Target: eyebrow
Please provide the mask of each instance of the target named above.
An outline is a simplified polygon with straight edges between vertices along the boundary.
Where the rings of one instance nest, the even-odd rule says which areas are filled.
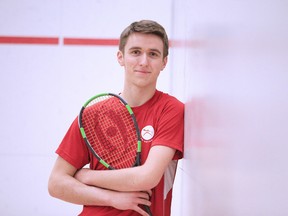
[[[163,53],[157,49],[150,49],[150,51],[156,52],[161,55]],[[135,50],[140,49],[140,50],[143,48],[139,47],[132,47],[128,49],[131,50]]]

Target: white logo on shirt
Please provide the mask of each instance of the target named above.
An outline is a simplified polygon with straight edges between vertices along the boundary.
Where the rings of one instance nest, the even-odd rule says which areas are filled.
[[[150,125],[145,126],[142,130],[141,133],[142,138],[147,141],[152,139],[154,136],[154,128]]]

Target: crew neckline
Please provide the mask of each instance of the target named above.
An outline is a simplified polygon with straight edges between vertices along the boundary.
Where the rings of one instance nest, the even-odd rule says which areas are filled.
[[[144,109],[142,108],[148,106],[152,105],[152,104],[161,93],[161,91],[158,91],[157,88],[153,96],[147,101],[143,104],[139,106],[131,107],[134,111],[135,110]]]

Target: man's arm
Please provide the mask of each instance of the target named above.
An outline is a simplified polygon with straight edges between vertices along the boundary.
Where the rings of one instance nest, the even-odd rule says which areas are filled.
[[[149,197],[146,192],[121,192],[113,191],[91,186],[86,185],[74,178],[74,174],[76,173],[77,169],[59,156],[56,161],[48,182],[48,188],[50,195],[56,198],[69,202],[76,204],[86,205],[109,206],[123,210],[131,209],[136,211],[143,215],[148,215],[137,204],[150,205]]]
[[[142,191],[149,190],[153,188],[158,184],[162,177],[168,165],[172,159],[174,155],[176,150],[165,146],[158,145],[151,148],[147,159],[145,163],[141,166],[130,168],[118,170],[100,171],[96,170],[84,169],[79,170],[74,177],[85,184],[99,187],[113,190],[124,191]]]

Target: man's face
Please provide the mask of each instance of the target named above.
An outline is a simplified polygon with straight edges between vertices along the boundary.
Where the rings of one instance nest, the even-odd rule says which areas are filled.
[[[120,50],[117,54],[118,61],[120,65],[124,67],[125,71],[125,79],[126,83],[134,85],[138,87],[156,87],[157,79],[161,71],[165,68],[167,61],[167,57],[163,58],[163,43],[160,37],[151,34],[134,33],[130,35],[124,48],[124,54]]]

